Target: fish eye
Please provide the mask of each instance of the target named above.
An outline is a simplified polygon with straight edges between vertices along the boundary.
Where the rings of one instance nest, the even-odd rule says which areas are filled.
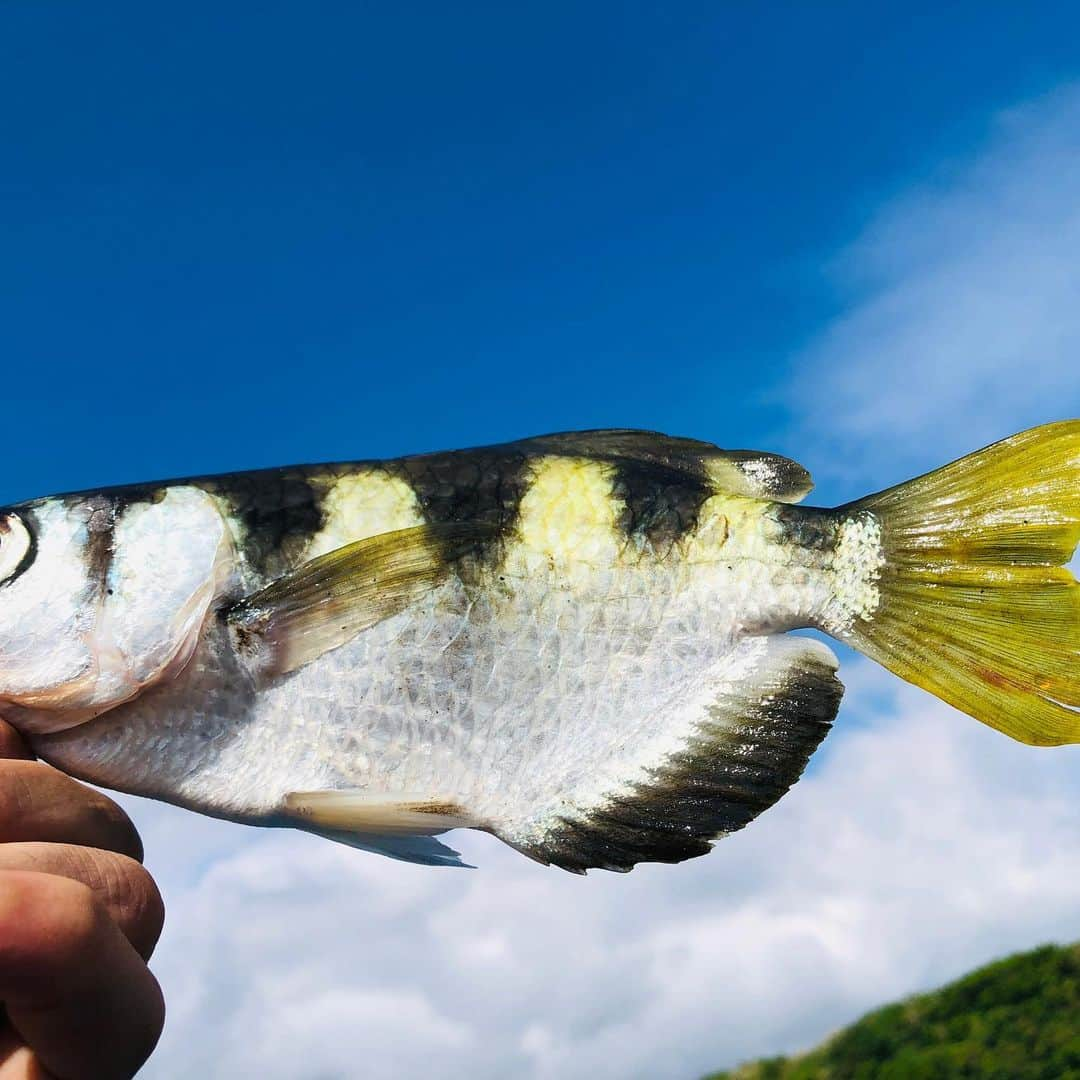
[[[22,519],[12,511],[0,512],[0,585],[12,580],[32,561],[34,543],[32,534]]]

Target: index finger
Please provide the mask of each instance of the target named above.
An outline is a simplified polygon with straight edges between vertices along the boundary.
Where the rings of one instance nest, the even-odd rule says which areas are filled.
[[[35,756],[19,733],[9,724],[0,718],[0,759],[33,759]]]

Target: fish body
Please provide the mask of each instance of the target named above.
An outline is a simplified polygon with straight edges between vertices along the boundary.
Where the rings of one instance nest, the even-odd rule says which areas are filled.
[[[1080,425],[1072,422],[979,460],[897,504],[892,492],[833,510],[796,505],[811,487],[807,472],[788,459],[645,432],[609,431],[547,436],[494,447],[383,461],[278,469],[53,497],[18,504],[0,521],[0,714],[25,733],[40,756],[82,779],[242,822],[300,828],[409,861],[454,865],[457,854],[433,837],[457,826],[487,830],[540,861],[579,871],[689,858],[768,808],[793,784],[832,723],[842,692],[830,649],[788,630],[812,626],[845,640],[971,712],[1029,742],[1080,739],[1074,714],[1028,724],[1038,686],[1002,720],[1002,689],[986,678],[972,707],[969,683],[985,656],[964,664],[958,691],[914,656],[919,627],[896,596],[957,589],[943,633],[954,633],[979,573],[1022,590],[1080,534]],[[1058,470],[1079,481],[1069,494],[1036,492],[1025,478],[1015,514],[978,487],[1026,454],[1052,455]],[[968,520],[944,520],[964,490],[978,488]],[[1051,656],[1040,688],[1056,692]],[[1021,525],[1034,500],[1045,521]],[[941,652],[952,667],[958,647],[950,638]]]

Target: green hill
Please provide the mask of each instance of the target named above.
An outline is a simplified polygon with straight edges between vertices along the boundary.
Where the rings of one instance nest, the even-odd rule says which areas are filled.
[[[799,1056],[765,1059],[713,1074],[705,1080],[953,1080],[958,1077],[991,1080],[1080,1080],[1080,944],[1064,947],[1046,946],[993,963],[937,990],[874,1011],[836,1034],[815,1050]]]

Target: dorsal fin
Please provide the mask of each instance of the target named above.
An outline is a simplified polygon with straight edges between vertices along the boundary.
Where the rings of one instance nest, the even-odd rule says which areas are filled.
[[[608,460],[635,460],[661,466],[691,475],[698,479],[708,479],[720,489],[732,494],[791,503],[800,501],[813,487],[808,470],[791,459],[771,453],[749,450],[725,450],[708,442],[645,430],[627,429],[599,429],[590,431],[557,433],[524,440],[519,445],[533,452],[583,456]]]

